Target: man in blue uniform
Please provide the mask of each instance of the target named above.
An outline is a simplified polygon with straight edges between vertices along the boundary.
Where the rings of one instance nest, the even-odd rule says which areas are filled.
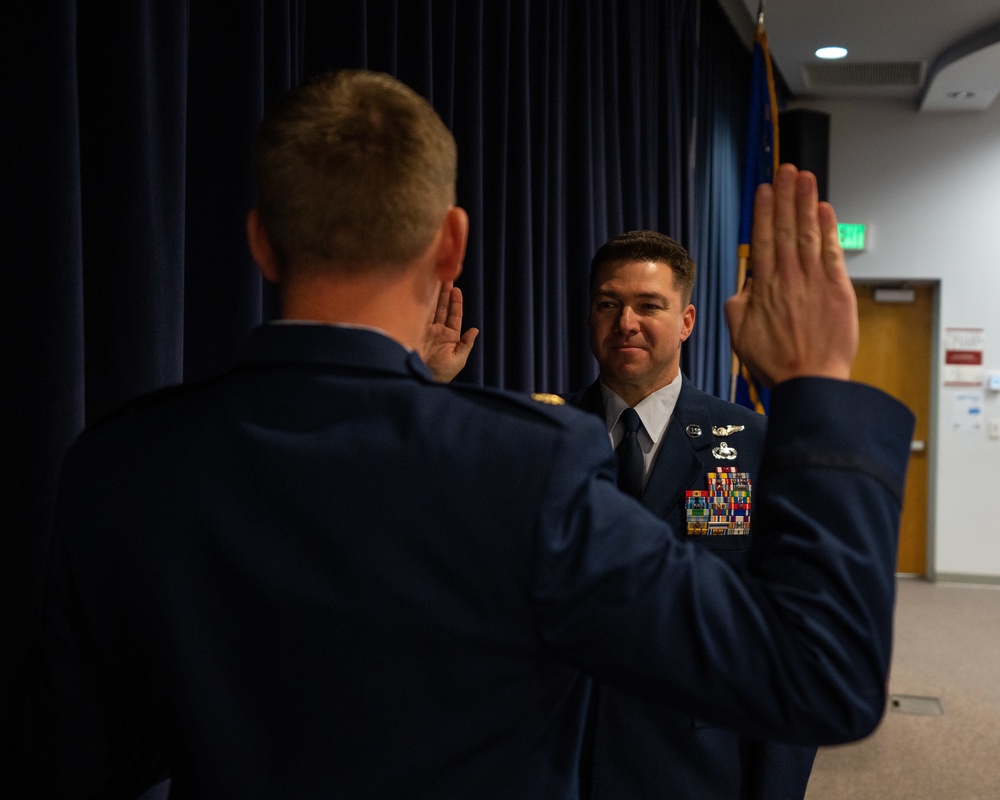
[[[210,381],[145,397],[83,434],[66,458],[58,501],[53,566],[33,685],[21,705],[23,758],[36,794],[63,797],[127,797],[168,770],[176,798],[575,798],[591,675],[659,705],[757,736],[811,743],[847,741],[869,733],[883,713],[891,633],[896,531],[913,417],[892,398],[846,380],[858,341],[856,313],[830,207],[817,203],[814,178],[786,166],[757,199],[757,283],[728,304],[734,340],[745,361],[774,388],[770,426],[755,502],[755,532],[766,555],[743,576],[691,543],[679,542],[665,523],[618,490],[605,429],[593,415],[495,391],[435,383],[418,353],[442,292],[460,273],[469,220],[455,202],[456,144],[429,104],[390,76],[361,71],[325,76],[291,91],[261,125],[256,152],[258,200],[247,221],[250,247],[265,276],[280,283],[284,321],[256,329],[234,369]]]
[[[753,489],[757,486],[766,433],[766,417],[698,390],[680,371],[681,347],[693,330],[696,312],[690,301],[697,268],[684,248],[665,234],[643,229],[613,237],[598,250],[591,263],[590,340],[599,369],[598,381],[569,398],[570,403],[600,416],[614,445],[624,440],[623,412],[632,408],[638,416],[638,483],[629,489],[645,507],[668,522],[677,537],[714,552],[741,571],[759,548],[751,530]],[[597,685],[593,695],[584,774],[594,797],[631,799],[652,798],[739,800],[802,800],[816,748],[761,741],[652,704],[621,687]],[[739,659],[726,668],[743,669]]]

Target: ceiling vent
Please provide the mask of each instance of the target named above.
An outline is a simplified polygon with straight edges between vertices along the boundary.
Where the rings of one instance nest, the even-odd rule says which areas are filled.
[[[851,90],[865,89],[878,90],[918,90],[922,84],[925,68],[925,62],[882,62],[862,63],[843,62],[839,63],[808,63],[803,65],[802,72],[807,88],[827,92],[838,89]]]

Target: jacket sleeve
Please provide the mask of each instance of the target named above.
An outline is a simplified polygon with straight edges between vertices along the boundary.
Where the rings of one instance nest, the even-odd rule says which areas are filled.
[[[812,768],[817,751],[815,747],[798,746],[777,742],[743,738],[740,743],[744,756],[744,764],[749,765],[745,788],[746,797],[750,800],[804,800]]]
[[[615,489],[607,460],[583,455],[580,443],[565,442],[550,471],[548,501],[538,522],[535,600],[540,630],[550,645],[599,678],[679,710],[752,736],[801,744],[828,744],[854,740],[870,733],[882,716],[890,654],[897,533],[913,417],[906,408],[883,393],[861,384],[823,379],[799,379],[776,386],[755,502],[754,533],[761,541],[744,577],[706,550],[675,540],[664,523]]]

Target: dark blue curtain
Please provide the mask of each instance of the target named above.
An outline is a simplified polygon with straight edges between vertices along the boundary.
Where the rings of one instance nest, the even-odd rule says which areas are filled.
[[[682,366],[705,389],[724,395],[729,352],[720,309],[735,280],[735,209],[748,55],[713,0],[269,0],[236,5],[184,0],[112,0],[100,3],[39,0],[5,4],[0,12],[0,175],[5,286],[0,298],[5,474],[0,523],[0,679],[17,659],[37,595],[59,465],[75,434],[133,395],[223,369],[252,326],[276,313],[275,297],[261,282],[245,248],[244,216],[252,201],[250,154],[255,125],[273,98],[306,75],[332,68],[361,66],[392,72],[429,98],[455,133],[460,150],[459,202],[470,211],[472,230],[465,272],[466,322],[483,330],[463,380],[520,390],[566,391],[595,377],[586,334],[589,257],[608,236],[641,226],[663,230],[689,246],[699,263],[698,322]]]
[[[459,202],[470,212],[472,227],[464,275],[460,282],[468,296],[467,321],[483,330],[463,379],[518,390],[565,391],[591,381],[595,374],[586,334],[589,260],[607,236],[638,227],[657,228],[687,242],[692,239],[694,167],[690,154],[695,107],[697,1],[693,0],[550,0],[543,2],[524,0],[343,0],[335,5],[311,5],[306,39],[307,73],[342,67],[364,67],[391,72],[430,98],[456,136],[459,147]]]
[[[301,78],[303,0],[270,0],[247,4],[234,16],[231,4],[143,0],[78,4],[72,0],[41,0],[30,3],[6,3],[0,11],[0,218],[5,285],[0,297],[4,482],[0,510],[0,686],[7,687],[37,601],[58,472],[64,451],[86,423],[94,422],[133,395],[217,371],[272,304],[246,251],[243,219],[253,197],[249,161],[254,127],[269,100]]]

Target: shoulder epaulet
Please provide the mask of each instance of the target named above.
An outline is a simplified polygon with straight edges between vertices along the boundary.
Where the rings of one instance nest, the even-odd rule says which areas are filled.
[[[544,404],[553,405],[564,405],[566,401],[558,395],[549,393],[532,393],[531,398],[536,401]]]

